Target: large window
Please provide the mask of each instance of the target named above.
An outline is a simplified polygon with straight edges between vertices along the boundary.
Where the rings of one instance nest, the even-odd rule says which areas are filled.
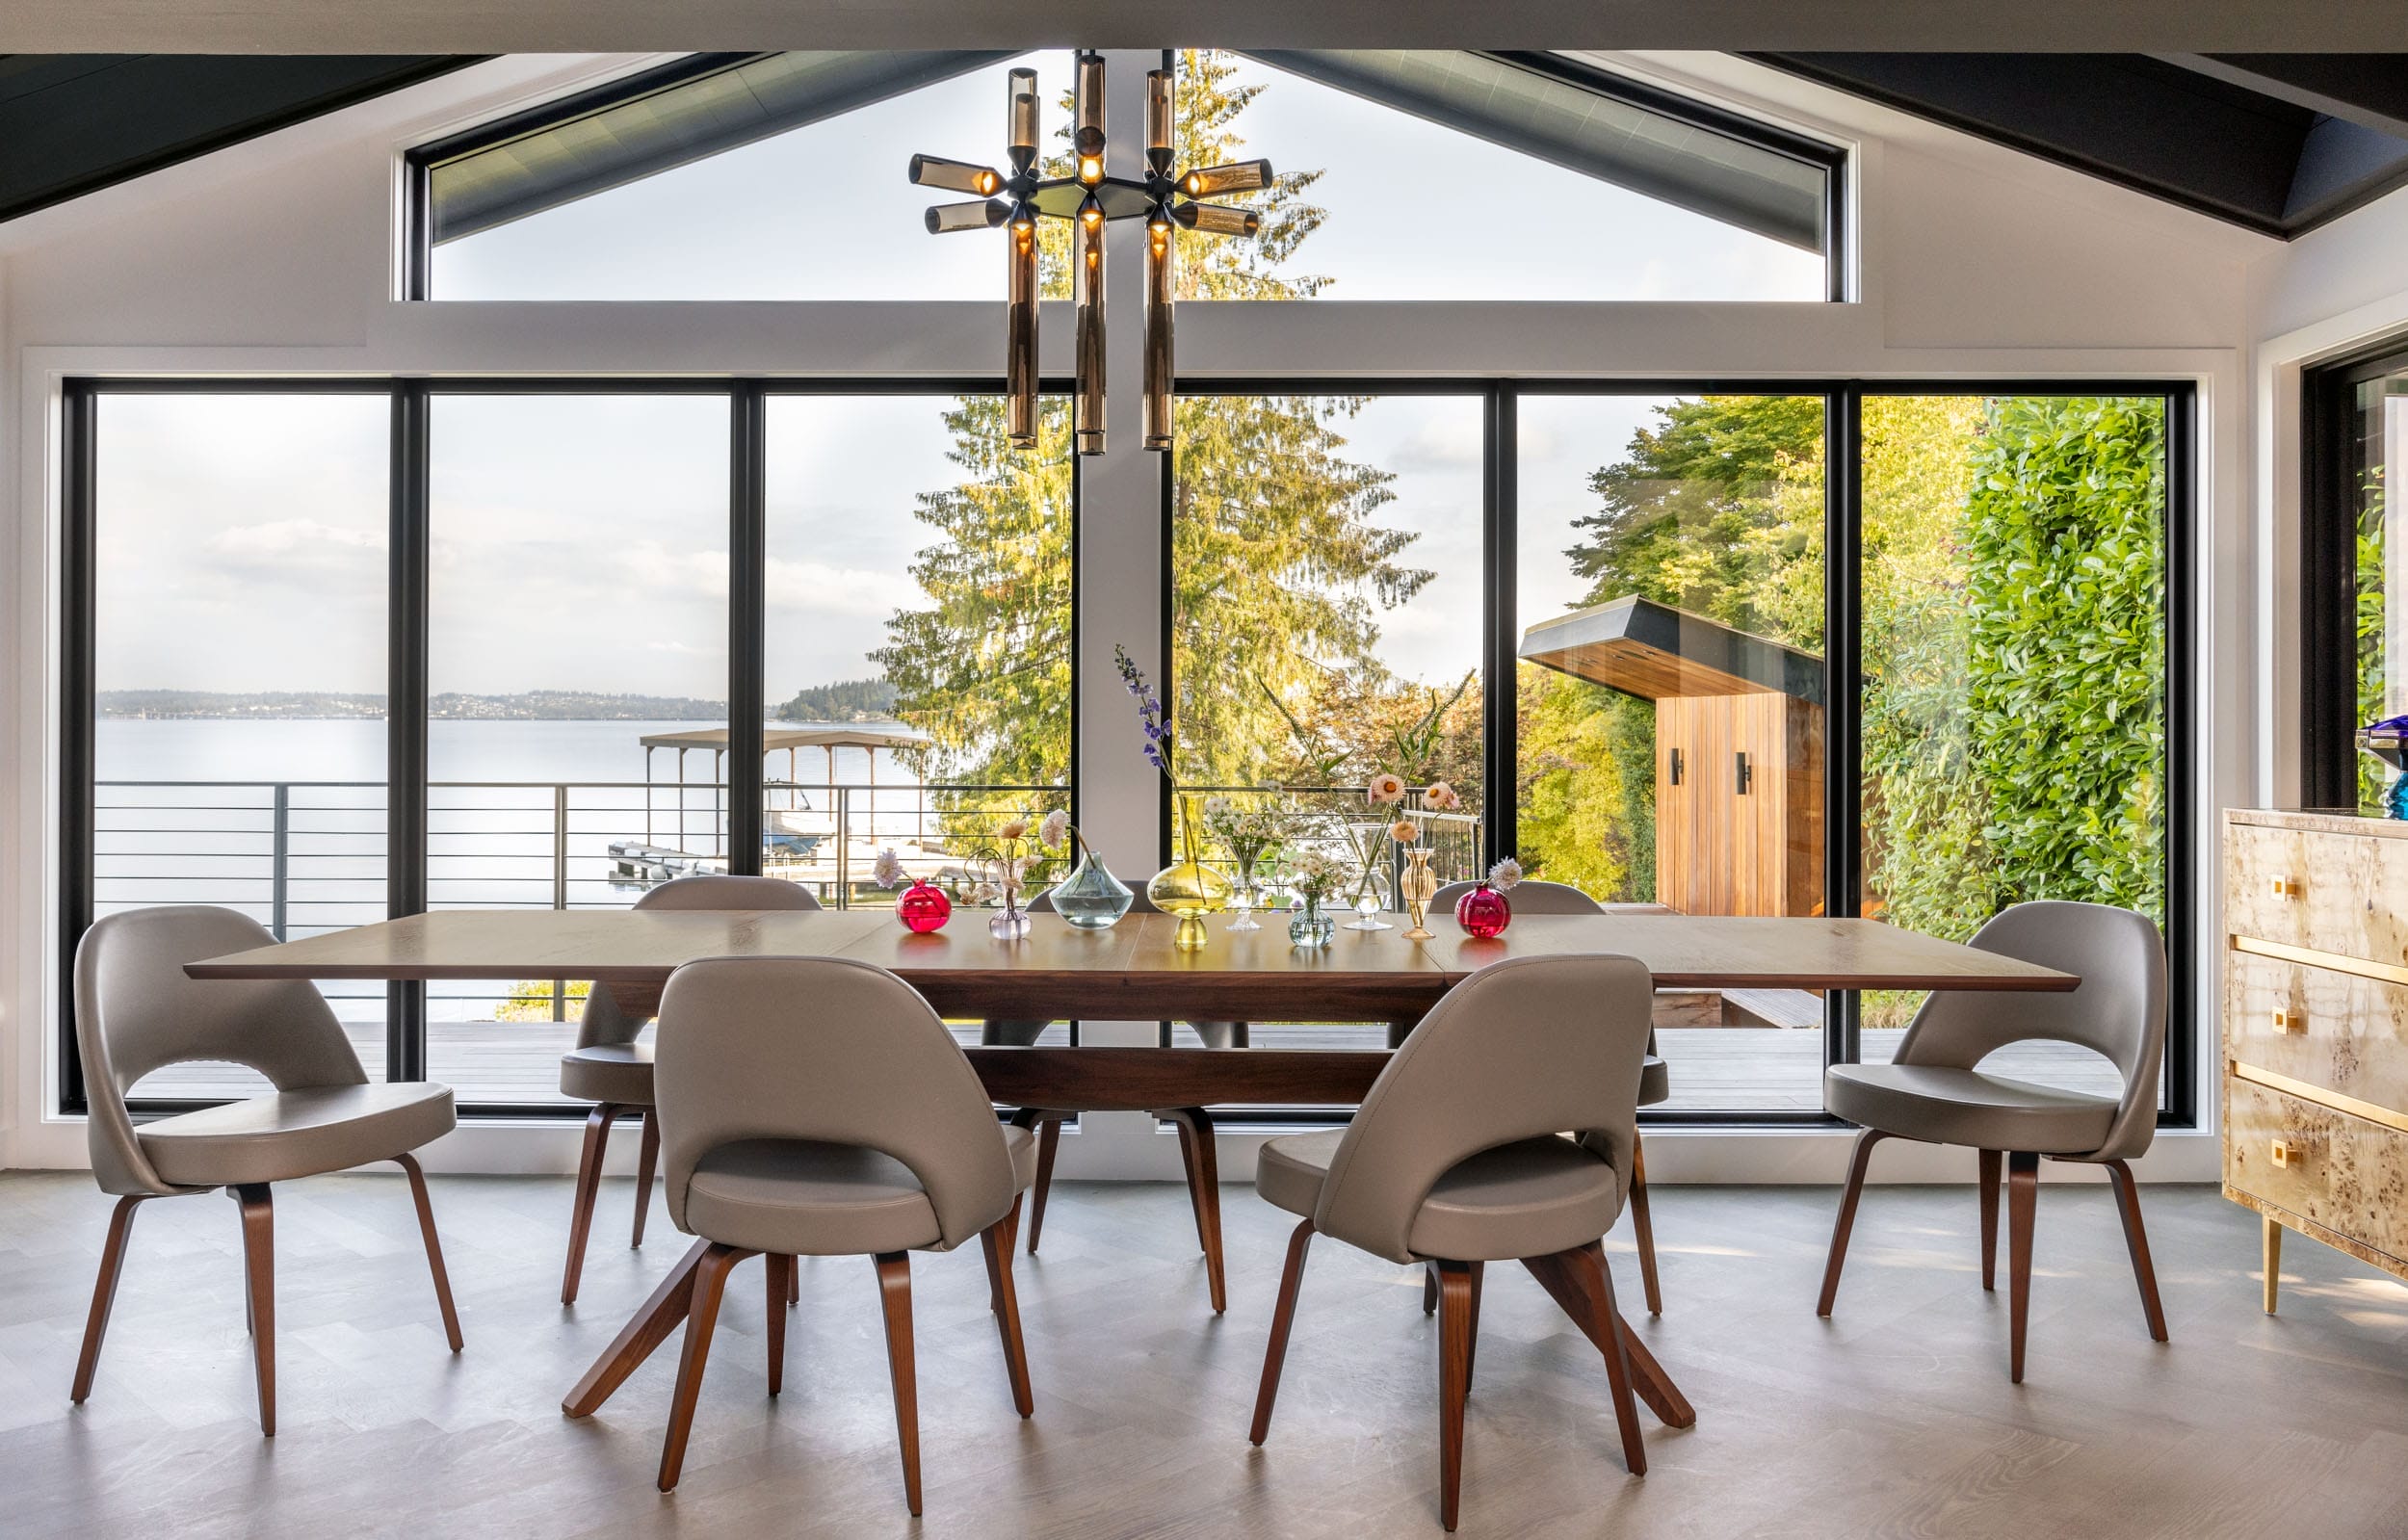
[[[2307,380],[2307,471],[2303,561],[2303,698],[2306,737],[2302,787],[2311,805],[2374,809],[2396,776],[2386,766],[2354,746],[2356,728],[2408,712],[2408,605],[2394,607],[2392,594],[2408,592],[2408,537],[2403,537],[2400,505],[2389,492],[2408,459],[2408,356],[2395,340],[2377,356],[2349,360],[2316,371]]]
[[[1173,143],[1184,169],[1269,157],[1278,175],[1270,189],[1217,198],[1259,209],[1266,222],[1256,241],[1181,236],[1179,293],[1189,300],[1442,300],[1467,295],[1547,300],[1828,300],[1841,293],[1841,149],[1545,53],[1186,50],[1169,57],[1181,86]],[[1031,66],[1040,76],[1042,172],[1066,172],[1072,55],[934,52],[703,55],[416,150],[408,296],[431,300],[914,300],[1000,295],[1001,241],[975,233],[929,239],[923,211],[963,196],[909,186],[903,168],[919,151],[1002,168],[1007,70]],[[1138,147],[1123,142],[1111,154],[1115,174],[1138,175]],[[1124,103],[1143,90],[1137,71],[1116,71],[1111,90]]]
[[[1170,493],[1170,620],[1183,781],[1277,804],[1301,841],[1337,845],[1365,818],[1355,784],[1381,768],[1420,778],[1424,748],[1473,795],[1464,868],[1511,852],[1533,877],[1574,884],[1607,905],[1693,915],[1866,915],[1961,940],[2000,908],[2027,899],[2078,898],[2136,908],[2168,928],[2185,990],[2183,917],[2169,909],[2183,780],[2177,744],[2178,449],[2187,400],[2165,392],[1946,394],[1494,385],[1404,393],[1369,381],[1356,393],[1191,392]],[[1655,1016],[1679,1117],[1819,1117],[1826,1062],[1890,1057],[1916,1000],[1736,988],[1660,993]],[[2079,1050],[2010,1050],[2000,1069],[2093,1089],[2111,1069]],[[2182,1117],[2196,1044],[2179,1031],[2170,1056],[2166,1105]]]
[[[90,914],[175,902],[236,907],[288,939],[384,917],[387,403],[381,394],[284,391],[117,393],[82,401],[94,419],[92,529],[92,657]],[[250,1070],[188,1062],[147,1076],[137,1094],[174,1100],[252,1092],[266,1086]],[[323,985],[366,1062],[382,1063],[385,994],[380,985]]]

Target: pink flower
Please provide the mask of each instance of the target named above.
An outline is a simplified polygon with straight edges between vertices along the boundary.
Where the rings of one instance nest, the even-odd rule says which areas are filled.
[[[1459,810],[1462,798],[1447,782],[1439,781],[1431,784],[1423,795],[1424,805],[1432,811],[1449,812]]]
[[[1400,820],[1391,824],[1389,832],[1393,841],[1400,845],[1410,845],[1419,839],[1419,826],[1410,820]]]
[[[997,830],[997,838],[1002,841],[1015,841],[1025,836],[1029,828],[1029,821],[1025,818],[1016,818],[1004,822]]]
[[[1367,787],[1366,796],[1368,804],[1375,806],[1395,803],[1402,798],[1406,787],[1400,777],[1392,772],[1381,772],[1371,777]]]

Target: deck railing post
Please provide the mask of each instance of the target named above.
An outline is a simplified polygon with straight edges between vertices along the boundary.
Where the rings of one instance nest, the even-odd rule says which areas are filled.
[[[567,846],[569,788],[565,783],[553,786],[553,842],[552,908],[563,911],[567,906]],[[564,980],[555,979],[552,985],[552,1018],[556,1023],[565,1019],[566,985]]]
[[[287,939],[290,786],[286,783],[275,783],[273,789],[271,929],[278,943]]]
[[[851,882],[850,875],[850,833],[851,789],[848,785],[835,788],[836,803],[834,824],[834,837],[837,845],[835,907],[842,909],[850,906]]]

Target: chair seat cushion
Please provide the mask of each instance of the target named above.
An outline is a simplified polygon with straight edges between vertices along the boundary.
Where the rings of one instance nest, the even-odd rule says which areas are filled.
[[[1465,1261],[1508,1260],[1561,1251],[1598,1240],[1612,1226],[1621,1207],[1622,1186],[1609,1162],[1568,1138],[1549,1135],[1501,1146],[1471,1157],[1445,1173],[1423,1203],[1410,1231],[1409,1247],[1418,1256]],[[1266,1200],[1298,1216],[1311,1216],[1344,1134],[1335,1132],[1279,1138],[1264,1145],[1257,1161],[1257,1190]]]
[[[1645,1056],[1636,1105],[1645,1106],[1657,1105],[1668,1099],[1670,1095],[1668,1070],[1665,1060],[1652,1053]]]
[[[1973,1070],[1919,1065],[1833,1065],[1825,1071],[1825,1108],[1836,1116],[1892,1135],[1928,1141],[1992,1149],[2072,1155],[2093,1152],[2105,1145],[2118,1109],[2112,1098],[2051,1087]]]
[[[648,1042],[578,1048],[563,1056],[560,1082],[563,1095],[581,1101],[647,1107],[653,1105],[653,1047]]]
[[[451,1132],[455,1126],[453,1096],[448,1086],[420,1083],[349,1085],[276,1092],[139,1125],[135,1133],[143,1153],[163,1180],[179,1187],[205,1188],[277,1182],[348,1169],[404,1155]]]
[[[918,1179],[899,1160],[865,1147],[813,1140],[755,1139],[731,1142],[706,1153],[696,1164],[685,1199],[684,1229],[698,1237],[743,1249],[796,1255],[862,1255],[939,1248],[942,1234],[933,1208]],[[1012,1165],[1015,1191],[1025,1190],[1034,1178],[1036,1140],[1030,1130],[1006,1127],[1004,1134]]]

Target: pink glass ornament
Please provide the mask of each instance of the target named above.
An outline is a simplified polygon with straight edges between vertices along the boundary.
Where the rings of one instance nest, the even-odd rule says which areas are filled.
[[[1502,933],[1511,922],[1511,908],[1504,894],[1482,881],[1473,890],[1462,895],[1456,905],[1455,916],[1458,926],[1470,936],[1480,939],[1492,938]]]
[[[950,917],[952,905],[946,895],[939,889],[924,881],[915,881],[898,900],[897,912],[902,924],[912,932],[926,934],[942,928]]]

